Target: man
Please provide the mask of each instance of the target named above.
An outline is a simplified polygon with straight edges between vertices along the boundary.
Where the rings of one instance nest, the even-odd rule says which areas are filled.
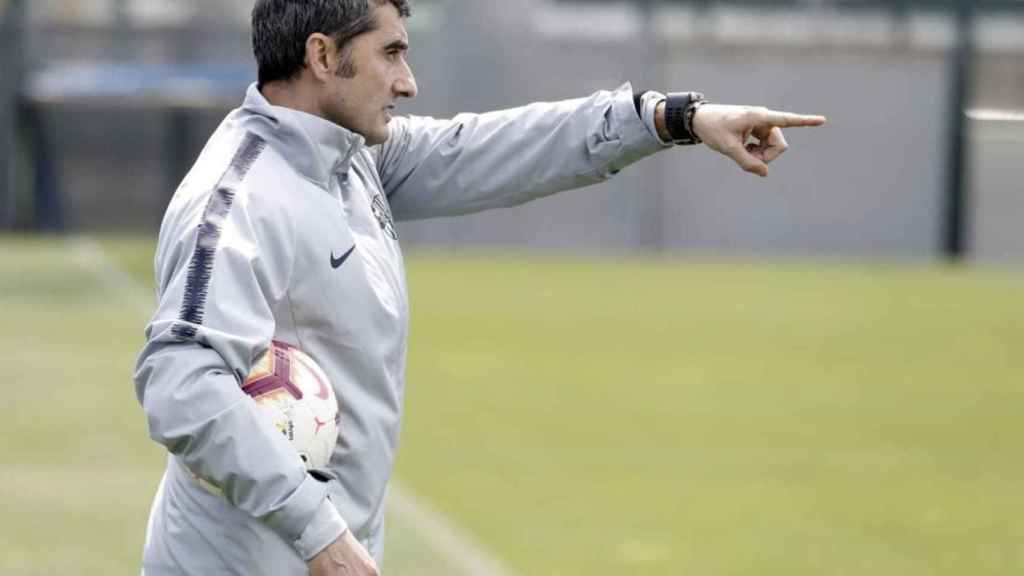
[[[408,310],[405,278],[393,218],[428,218],[512,205],[562,190],[605,180],[633,162],[679,142],[705,144],[734,158],[745,170],[761,175],[786,146],[780,127],[820,125],[825,119],[754,108],[706,105],[698,95],[634,94],[628,85],[581,99],[445,120],[391,116],[397,100],[416,96],[416,82],[406,63],[408,0],[258,0],[253,10],[253,45],[260,75],[241,107],[225,118],[172,199],[161,228],[155,263],[160,305],[148,327],[135,378],[138,397],[147,414],[152,437],[169,449],[168,466],[152,508],[144,554],[144,574],[333,575],[377,575],[383,548],[383,502],[397,443],[404,383]],[[289,342],[312,356],[324,368],[339,397],[342,425],[327,481],[306,472],[281,434],[263,421],[238,386],[272,339]],[[219,486],[222,496],[203,490],[197,477]]]

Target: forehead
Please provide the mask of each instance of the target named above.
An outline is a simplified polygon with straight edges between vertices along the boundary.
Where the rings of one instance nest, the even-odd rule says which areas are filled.
[[[405,25],[404,18],[400,16],[399,12],[391,2],[375,5],[376,27],[370,34],[377,39],[387,42],[398,41],[408,42],[408,35]]]

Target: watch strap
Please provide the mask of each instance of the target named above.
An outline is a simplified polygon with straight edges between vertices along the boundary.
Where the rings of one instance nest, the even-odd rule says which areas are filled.
[[[679,145],[692,145],[701,143],[702,141],[693,130],[693,119],[697,111],[706,101],[703,94],[696,92],[676,92],[667,94],[666,99],[665,114],[666,126],[673,142]]]

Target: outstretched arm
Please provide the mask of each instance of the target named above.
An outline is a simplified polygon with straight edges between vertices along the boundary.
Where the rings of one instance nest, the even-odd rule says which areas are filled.
[[[626,166],[667,146],[642,120],[635,107],[632,87],[627,84],[613,91],[601,91],[583,99],[537,103],[513,109],[477,114],[460,114],[451,119],[416,117],[395,118],[391,124],[391,138],[376,151],[378,173],[394,214],[400,220],[460,214],[514,205],[557,192],[606,180]]]
[[[391,138],[376,151],[377,169],[392,209],[397,219],[412,219],[461,214],[514,205],[560,191],[604,181],[628,165],[671,145],[675,139],[666,119],[665,96],[651,91],[636,102],[629,83],[612,92],[602,91],[587,98],[549,103],[537,103],[519,108],[481,114],[462,114],[447,120],[419,117],[396,118],[391,124]],[[778,112],[758,107],[702,104],[691,117],[686,129],[712,149],[732,158],[745,170],[766,177],[769,164],[787,148],[781,128],[822,125],[826,118]]]

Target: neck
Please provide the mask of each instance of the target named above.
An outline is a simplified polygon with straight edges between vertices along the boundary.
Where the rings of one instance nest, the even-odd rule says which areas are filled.
[[[265,83],[260,91],[269,103],[273,105],[297,110],[320,117],[324,116],[321,112],[313,90],[302,79],[290,80],[282,80]]]

